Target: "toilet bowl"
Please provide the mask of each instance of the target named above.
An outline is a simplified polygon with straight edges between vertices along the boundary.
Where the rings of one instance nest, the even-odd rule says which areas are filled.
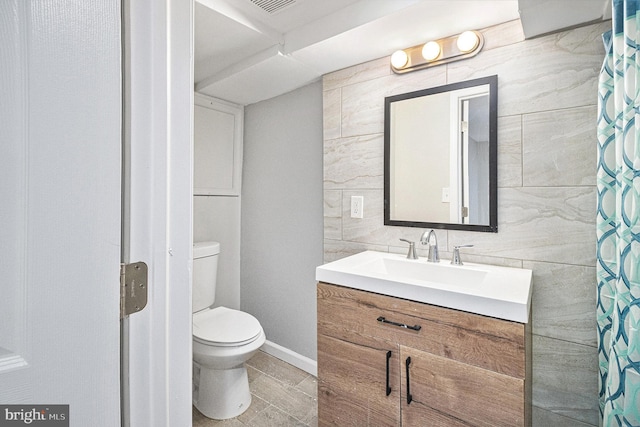
[[[206,309],[193,315],[194,405],[205,416],[215,419],[226,419],[238,416],[248,408],[251,402],[247,373],[244,362],[251,358],[265,342],[266,338],[264,332],[257,319],[246,313],[224,307],[219,307],[212,309]]]
[[[194,244],[194,267],[193,362],[193,405],[205,416],[215,419],[226,419],[238,416],[248,408],[251,402],[247,372],[244,363],[256,353],[266,340],[265,334],[258,320],[248,313],[224,307],[209,308],[213,301],[219,244],[214,242]]]

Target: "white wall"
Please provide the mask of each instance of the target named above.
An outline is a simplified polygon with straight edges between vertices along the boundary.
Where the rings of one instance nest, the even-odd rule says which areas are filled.
[[[223,306],[235,309],[240,309],[240,221],[241,199],[240,195],[242,159],[243,119],[243,107],[199,94],[195,95],[194,145],[194,242],[215,241],[220,243],[220,250],[215,300],[214,307]]]
[[[211,241],[218,241],[221,246],[221,252],[219,258],[215,306],[223,306],[235,309],[240,309],[240,218],[241,202],[240,197],[219,196],[194,196],[194,242]]]
[[[311,359],[316,360],[316,292],[315,267],[323,262],[323,215],[322,162],[323,152],[322,129],[322,87],[319,81],[292,92],[245,108],[244,160],[242,196],[241,284],[241,309],[257,317],[265,330],[268,340]]]

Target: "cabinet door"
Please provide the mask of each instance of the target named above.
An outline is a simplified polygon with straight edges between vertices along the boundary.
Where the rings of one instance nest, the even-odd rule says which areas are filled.
[[[402,383],[401,409],[403,426],[485,426],[489,427],[506,426],[525,426],[524,380],[501,374],[449,359],[406,347],[401,347]],[[408,390],[412,398],[410,403],[406,402]],[[410,361],[407,367],[408,357]]]
[[[399,389],[399,354],[397,348],[386,346],[378,348],[357,344],[318,334],[318,418],[320,426],[334,425],[339,426],[400,426]],[[388,395],[386,387],[391,387]]]
[[[243,107],[220,100],[196,93],[194,99],[194,195],[201,195],[239,196],[241,187],[243,142],[243,120],[244,112]]]

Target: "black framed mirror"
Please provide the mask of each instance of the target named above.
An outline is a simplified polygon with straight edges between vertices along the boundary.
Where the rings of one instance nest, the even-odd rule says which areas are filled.
[[[497,232],[497,75],[391,96],[385,98],[384,155],[384,225],[491,232]]]

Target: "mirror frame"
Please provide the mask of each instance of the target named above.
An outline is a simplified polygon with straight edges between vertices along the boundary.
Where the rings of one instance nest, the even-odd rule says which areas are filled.
[[[498,103],[497,82],[497,75],[485,77],[397,95],[385,97],[384,116],[384,225],[442,229],[460,230],[486,232],[498,232],[497,221],[498,200],[497,183],[497,107]],[[391,146],[390,135],[391,104],[394,102],[446,92],[482,85],[489,84],[489,100],[490,104],[489,113],[489,224],[463,224],[423,221],[407,221],[390,219],[390,150]]]

